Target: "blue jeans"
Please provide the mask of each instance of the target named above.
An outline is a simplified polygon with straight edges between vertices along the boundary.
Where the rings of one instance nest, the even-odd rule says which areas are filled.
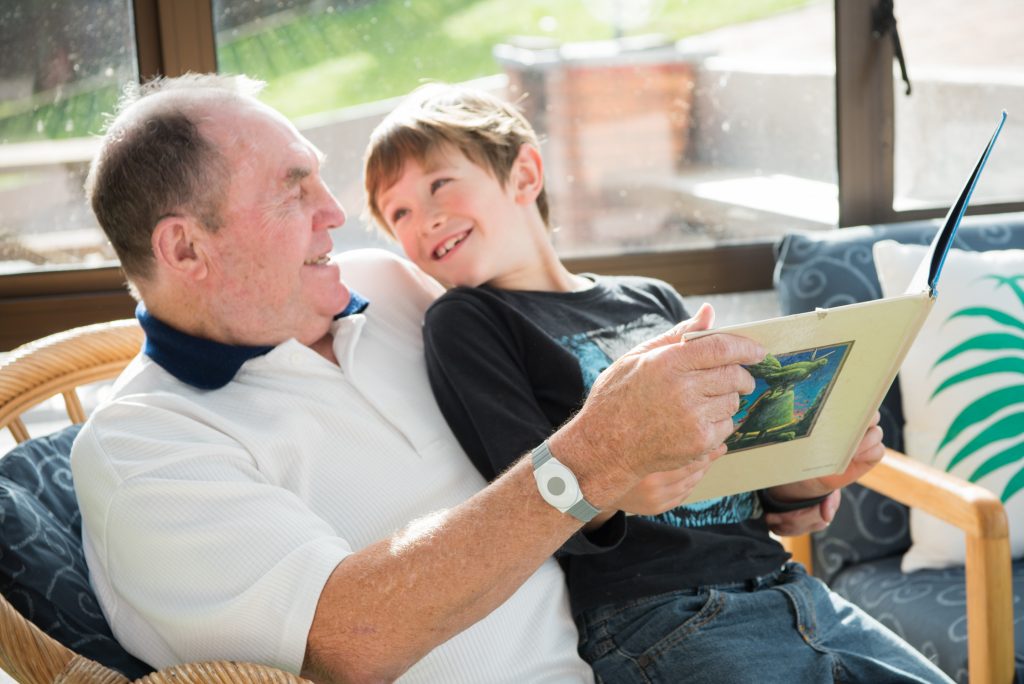
[[[820,682],[913,683],[951,683],[950,679],[919,653],[870,616],[829,590],[820,580],[808,576],[802,566],[792,562],[771,575],[748,582],[703,587],[661,595],[585,612],[578,621],[581,655],[590,662],[599,680],[608,684],[640,682],[740,684],[751,682],[811,684]]]

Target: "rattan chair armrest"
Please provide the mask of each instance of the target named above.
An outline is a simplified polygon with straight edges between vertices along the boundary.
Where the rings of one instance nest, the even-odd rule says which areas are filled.
[[[134,681],[133,684],[257,684],[312,684],[308,680],[272,667],[250,663],[227,661],[207,661],[165,668]]]
[[[0,667],[21,684],[51,684],[55,682],[70,682],[94,684],[128,684],[128,679],[118,673],[73,652],[41,631],[38,627],[23,616],[4,598],[0,595]]]
[[[0,430],[15,421],[21,413],[52,396],[73,390],[77,386],[116,376],[140,350],[144,337],[142,330],[135,320],[125,320],[82,327],[55,334],[27,344],[12,351],[0,366]]]

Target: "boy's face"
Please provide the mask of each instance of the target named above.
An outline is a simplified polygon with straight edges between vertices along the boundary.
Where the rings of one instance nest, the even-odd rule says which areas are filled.
[[[516,192],[517,168],[513,168],[504,187],[490,171],[475,164],[457,149],[447,147],[423,165],[412,159],[406,161],[399,179],[379,195],[378,204],[389,228],[401,244],[407,256],[423,270],[446,285],[474,287],[483,284],[514,288],[516,275],[533,267],[537,259],[535,230],[530,219],[531,210],[536,213],[535,198]],[[541,220],[541,239],[548,239]]]

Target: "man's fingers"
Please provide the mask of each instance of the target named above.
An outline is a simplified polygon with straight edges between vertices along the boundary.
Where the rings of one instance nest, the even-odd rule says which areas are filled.
[[[715,313],[713,308],[710,304],[705,302],[700,307],[694,316],[689,321],[682,323],[687,328],[682,332],[692,332],[711,329],[714,325],[715,319]]]
[[[706,397],[731,394],[737,397],[753,392],[755,385],[755,380],[746,369],[739,365],[728,365],[696,372],[704,374],[702,380],[704,384],[703,391]]]
[[[713,306],[704,302],[693,317],[677,324],[672,328],[664,333],[642,343],[628,353],[643,353],[656,348],[679,343],[685,333],[709,329],[713,326],[715,317]]]
[[[713,423],[712,428],[713,435],[711,447],[706,451],[713,460],[726,453],[727,448],[724,442],[735,430],[731,415]]]
[[[681,370],[698,370],[738,364],[753,364],[763,360],[766,353],[763,347],[755,341],[735,335],[714,333],[697,339],[685,341],[675,352],[678,365]]]

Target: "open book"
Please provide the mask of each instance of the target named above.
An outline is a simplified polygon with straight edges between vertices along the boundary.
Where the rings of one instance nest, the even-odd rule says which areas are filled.
[[[751,323],[686,334],[686,340],[723,332],[747,337],[761,343],[769,353],[764,361],[748,368],[757,382],[754,392],[742,398],[740,409],[733,418],[736,429],[726,441],[730,451],[716,461],[686,501],[691,502],[844,472],[876,410],[888,390],[935,301],[938,281],[949,249],[979,177],[1007,117],[1004,110],[995,131],[957,200],[952,206],[904,295]]]

